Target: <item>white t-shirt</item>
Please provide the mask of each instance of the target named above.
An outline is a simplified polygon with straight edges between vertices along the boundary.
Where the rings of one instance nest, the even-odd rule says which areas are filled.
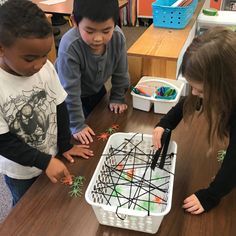
[[[30,77],[16,76],[8,73],[0,68],[0,135],[8,132],[15,133],[19,139],[31,146],[47,154],[54,155],[57,153],[57,126],[56,107],[64,101],[67,95],[60,83],[56,71],[50,61],[48,61],[39,72]],[[0,172],[12,178],[19,179],[29,179],[41,174],[42,170],[35,167],[26,167],[7,159],[0,155]]]
[[[4,4],[7,0],[0,0],[0,6]]]

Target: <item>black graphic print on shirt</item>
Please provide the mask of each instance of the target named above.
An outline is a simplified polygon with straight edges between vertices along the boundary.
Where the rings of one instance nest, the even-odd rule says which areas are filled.
[[[22,91],[22,95],[19,95],[15,97],[11,97],[8,102],[3,105],[2,110],[9,127],[10,132],[15,134],[26,143],[33,147],[35,147],[39,150],[46,152],[49,152],[50,147],[55,146],[56,142],[57,129],[56,122],[56,100],[54,94],[51,90],[47,90],[43,88],[34,87],[33,91]]]

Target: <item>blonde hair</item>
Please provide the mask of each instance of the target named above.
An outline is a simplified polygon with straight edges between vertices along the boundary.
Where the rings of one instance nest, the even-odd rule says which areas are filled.
[[[236,110],[236,33],[228,29],[221,27],[216,27],[209,30],[200,36],[196,37],[188,48],[183,57],[182,70],[183,75],[188,79],[186,80],[204,84],[203,85],[203,91],[204,97],[202,101],[202,106],[201,111],[205,116],[209,124],[208,137],[209,143],[212,143],[213,137],[215,134],[222,140],[223,138],[228,136],[230,119],[232,112]],[[184,105],[184,119],[186,120],[194,114],[196,105],[199,101],[198,97],[194,96],[190,93]]]

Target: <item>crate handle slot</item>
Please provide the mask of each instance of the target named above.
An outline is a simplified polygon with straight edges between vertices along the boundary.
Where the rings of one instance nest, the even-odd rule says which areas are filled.
[[[141,211],[129,209],[116,207],[108,205],[102,205],[104,206],[100,206],[102,207],[104,211],[108,211],[119,214],[123,214],[133,216],[144,217],[148,215],[148,212],[146,211]]]

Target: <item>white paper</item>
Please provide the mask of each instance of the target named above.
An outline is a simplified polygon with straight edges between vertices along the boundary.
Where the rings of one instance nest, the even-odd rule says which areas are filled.
[[[48,0],[46,1],[42,1],[39,3],[47,5],[52,5],[64,2],[67,0]]]
[[[178,7],[181,2],[182,4],[183,0],[178,0],[172,4],[171,7]]]

